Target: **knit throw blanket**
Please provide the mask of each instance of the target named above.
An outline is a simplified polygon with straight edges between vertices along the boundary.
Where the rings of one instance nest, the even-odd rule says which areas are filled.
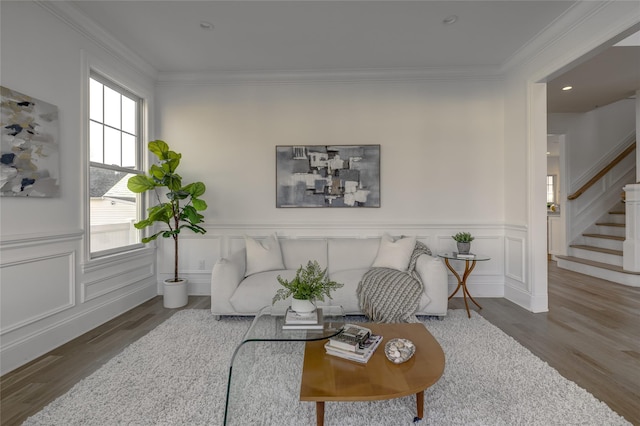
[[[404,272],[388,268],[372,268],[365,273],[357,288],[357,293],[360,309],[371,321],[380,323],[419,322],[415,315],[423,289],[423,285],[415,268],[419,256],[423,254],[431,255],[431,251],[422,242],[417,242],[409,263],[408,271]]]

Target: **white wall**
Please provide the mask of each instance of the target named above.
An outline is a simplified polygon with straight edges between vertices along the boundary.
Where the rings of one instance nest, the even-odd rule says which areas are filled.
[[[88,70],[89,65],[94,65],[147,95],[152,106],[153,80],[100,47],[35,3],[25,2],[1,2],[1,85],[58,106],[60,128],[59,145],[61,161],[60,196],[56,198],[3,198],[0,202],[1,310],[1,366],[2,374],[69,340],[154,296],[156,292],[154,249],[141,250],[133,255],[90,261],[85,254],[85,201],[89,198],[85,183],[87,150],[82,134]]]
[[[568,193],[574,192],[594,175],[594,169],[601,169],[603,160],[614,158],[621,150],[627,146],[635,133],[636,112],[634,99],[626,99],[580,114],[548,114],[548,132],[555,134],[566,134],[567,171],[569,186]]]
[[[163,84],[157,89],[158,111],[158,135],[183,154],[182,173],[184,178],[204,180],[208,187],[206,198],[211,207],[205,214],[208,223],[243,224],[328,222],[425,223],[502,223],[504,201],[502,190],[502,108],[500,81],[480,81],[369,82],[219,85]],[[355,209],[276,209],[275,204],[275,145],[320,145],[324,144],[381,144],[381,208]]]
[[[157,88],[157,135],[183,154],[181,174],[186,181],[203,180],[207,186],[206,200],[210,207],[205,213],[207,236],[184,239],[182,245],[193,257],[182,255],[183,270],[190,271],[191,293],[208,294],[209,268],[218,257],[226,254],[230,242],[244,234],[261,235],[277,230],[280,234],[305,236],[321,234],[327,235],[372,236],[387,231],[418,234],[435,252],[453,248],[452,233],[467,229],[477,236],[473,246],[495,258],[485,278],[480,267],[470,279],[473,295],[502,296],[502,268],[504,207],[502,82],[493,77],[457,79],[365,81],[354,77],[340,82],[321,81],[317,77],[313,80],[301,78],[294,81],[229,84],[195,81],[182,82],[164,81]],[[381,144],[381,208],[314,208],[280,209],[275,207],[275,145],[315,145],[320,144]],[[171,272],[163,266],[170,259],[163,249],[160,254],[160,277]],[[483,279],[494,287],[472,288]]]

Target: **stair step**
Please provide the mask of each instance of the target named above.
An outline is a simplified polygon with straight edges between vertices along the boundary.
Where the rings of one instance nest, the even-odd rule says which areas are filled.
[[[626,237],[611,235],[601,234],[587,233],[581,234],[586,237],[597,238],[613,240],[620,241],[624,241]]]
[[[581,273],[617,283],[634,287],[640,287],[640,272],[624,271],[622,267],[594,261],[572,256],[556,255],[559,267]]]
[[[586,245],[579,245],[575,244],[577,245],[570,245],[570,247],[578,249],[586,250],[591,251],[608,254],[612,255],[621,256],[624,254],[621,250],[616,250],[598,247]]]
[[[607,226],[616,227],[625,228],[626,225],[623,223],[604,222],[603,222],[596,222],[596,225],[599,226]]]
[[[614,211],[610,211],[607,213],[614,215],[624,215],[627,213],[623,210],[612,210]]]
[[[573,256],[556,255],[557,258],[578,263],[584,264],[609,270],[627,274],[634,275],[640,275],[640,272],[626,271],[620,266],[613,265],[605,263],[594,261]]]

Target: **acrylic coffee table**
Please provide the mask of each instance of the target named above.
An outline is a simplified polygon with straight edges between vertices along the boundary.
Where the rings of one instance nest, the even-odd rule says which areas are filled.
[[[344,309],[340,306],[322,306],[324,327],[319,330],[283,330],[285,309],[269,306],[260,310],[256,315],[251,325],[234,352],[229,370],[226,398],[225,402],[224,425],[233,425],[242,423],[243,412],[247,407],[245,407],[247,386],[250,386],[251,373],[255,366],[259,364],[260,359],[268,354],[281,353],[294,350],[296,344],[304,345],[304,342],[317,341],[324,344],[328,338],[338,334],[344,326],[345,320]]]
[[[316,403],[316,418],[318,426],[324,424],[324,407],[326,401],[366,401],[391,399],[416,394],[417,415],[414,421],[422,418],[424,414],[424,391],[439,380],[443,373],[445,365],[445,355],[440,345],[423,324],[381,324],[365,323],[364,326],[383,336],[383,341],[366,365],[325,354],[324,341],[310,341],[306,343],[300,392],[300,401],[312,401]],[[395,364],[388,360],[384,353],[384,343],[394,338],[404,338],[412,341],[416,347],[415,355],[405,363]],[[407,422],[399,418],[398,424]]]

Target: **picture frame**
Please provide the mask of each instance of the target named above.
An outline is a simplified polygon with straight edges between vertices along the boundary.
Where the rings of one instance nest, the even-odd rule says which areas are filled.
[[[59,197],[60,162],[59,143],[59,123],[57,106],[56,106],[0,85],[0,102],[1,106],[0,125],[2,132],[0,136],[0,197]]]
[[[277,145],[276,150],[276,208],[380,208],[380,145]]]

